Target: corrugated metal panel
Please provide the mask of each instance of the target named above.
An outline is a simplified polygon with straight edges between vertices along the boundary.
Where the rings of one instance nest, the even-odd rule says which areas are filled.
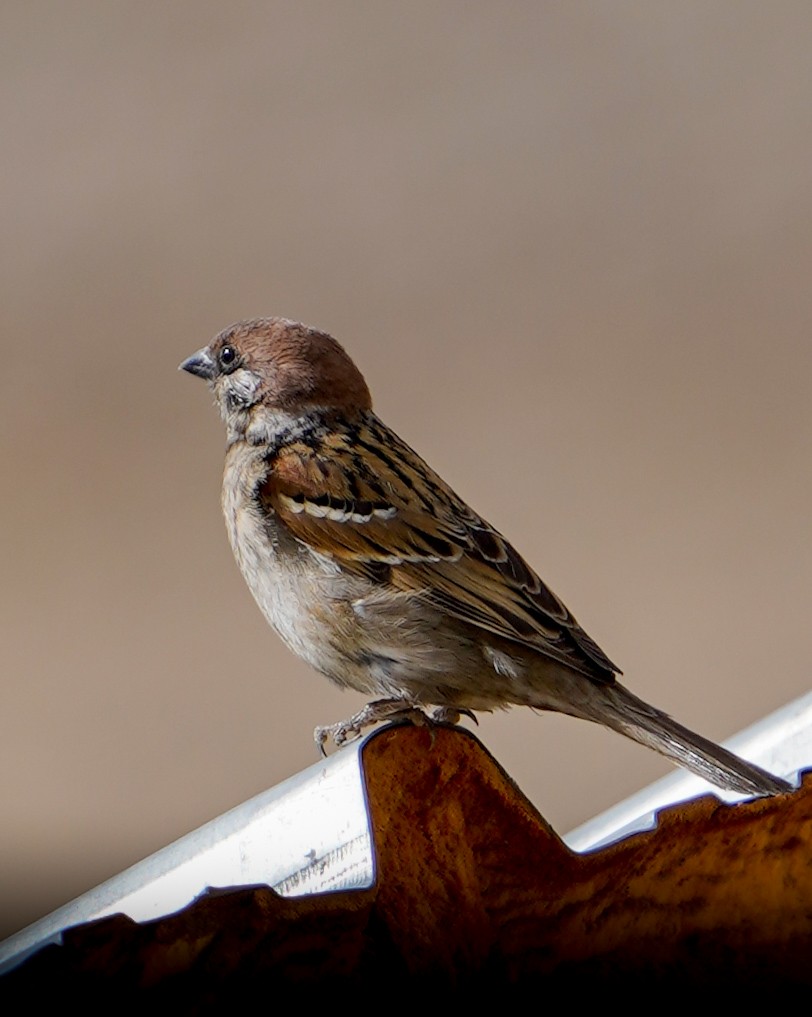
[[[374,878],[374,856],[360,758],[360,741],[228,812],[83,895],[0,944],[0,971],[8,970],[40,947],[59,940],[63,928],[122,912],[139,922],[181,910],[208,887],[268,884],[284,897],[372,886]],[[589,851],[654,825],[657,809],[709,792],[731,802],[743,796],[723,793],[698,778],[680,771],[654,784],[570,833],[564,840],[574,851]],[[812,762],[812,692],[726,742],[727,747],[781,776],[789,777]]]

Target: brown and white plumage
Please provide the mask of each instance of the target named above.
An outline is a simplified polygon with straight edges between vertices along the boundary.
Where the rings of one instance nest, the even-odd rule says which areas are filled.
[[[747,793],[772,795],[790,786],[685,728],[636,697],[616,681],[617,668],[502,535],[468,507],[423,460],[374,414],[365,380],[340,345],[329,335],[282,318],[238,322],[180,366],[209,380],[227,428],[228,442],[222,504],[234,553],[252,593],[269,622],[292,649],[332,680],[373,697],[373,703],[351,720],[319,731],[339,743],[368,724],[399,713],[417,718],[424,706],[436,707],[442,717],[518,704],[562,712],[602,723],[665,754],[717,784]]]

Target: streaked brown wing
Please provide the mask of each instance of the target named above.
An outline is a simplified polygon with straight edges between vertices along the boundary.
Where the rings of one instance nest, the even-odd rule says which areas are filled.
[[[269,476],[259,494],[266,507],[273,509],[295,537],[321,553],[341,560],[345,567],[374,579],[385,566],[387,581],[399,590],[415,592],[449,615],[553,658],[594,679],[611,681],[618,669],[585,633],[561,601],[551,592],[505,539],[461,501],[419,457],[371,414],[365,424],[346,432],[333,433],[312,444],[302,441],[285,446],[274,458]]]

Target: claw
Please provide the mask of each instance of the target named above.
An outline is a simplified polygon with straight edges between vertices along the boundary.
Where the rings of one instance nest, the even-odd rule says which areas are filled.
[[[417,726],[427,726],[431,728],[434,723],[458,724],[462,716],[469,718],[474,724],[478,725],[478,719],[470,709],[445,706],[435,708],[429,716],[412,701],[398,699],[384,699],[370,702],[348,720],[330,725],[315,727],[314,739],[322,758],[327,756],[326,743],[331,740],[337,748],[361,736],[364,729],[384,721],[408,721]],[[432,730],[432,742],[435,735]]]
[[[457,726],[462,716],[468,717],[474,724],[478,726],[478,719],[470,709],[453,707],[439,707],[432,711],[431,719],[437,723],[445,723]]]
[[[346,721],[315,728],[314,739],[322,756],[327,756],[325,745],[330,739],[337,748],[360,736],[364,729],[385,720],[408,720],[419,727],[428,723],[428,719],[422,710],[410,701],[397,699],[371,701],[356,714]]]
[[[314,740],[321,757],[326,758],[328,754],[327,749],[327,744],[331,739],[335,745],[339,744],[337,737],[337,729],[342,725],[329,725],[327,726],[317,726],[314,731]]]

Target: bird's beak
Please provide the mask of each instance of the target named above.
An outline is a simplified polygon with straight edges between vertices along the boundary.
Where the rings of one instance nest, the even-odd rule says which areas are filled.
[[[178,369],[183,370],[210,381],[213,379],[216,369],[216,365],[207,348],[202,348],[189,357],[180,364]]]

